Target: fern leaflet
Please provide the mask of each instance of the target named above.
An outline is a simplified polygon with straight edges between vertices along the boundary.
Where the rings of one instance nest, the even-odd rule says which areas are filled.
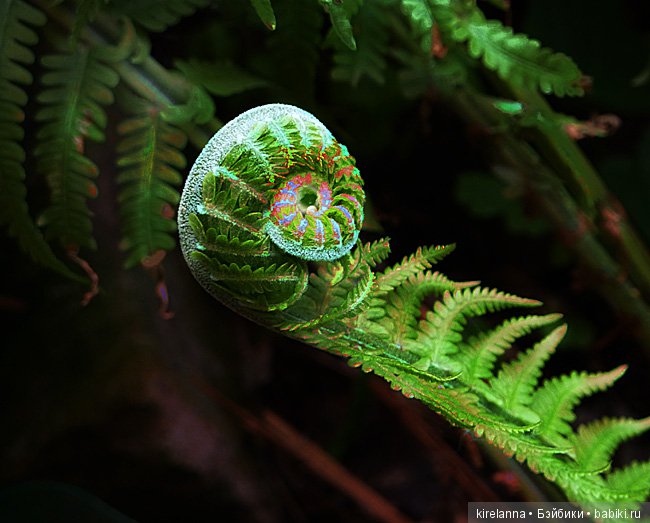
[[[429,0],[400,0],[401,8],[402,12],[409,18],[414,31],[421,41],[421,46],[424,52],[429,53],[432,47],[432,34],[434,23],[434,15]]]
[[[539,414],[541,422],[536,432],[545,439],[560,445],[567,445],[567,435],[573,433],[569,423],[575,420],[574,408],[582,398],[600,390],[606,389],[622,376],[626,369],[624,365],[606,373],[593,374],[573,372],[569,375],[547,380],[544,385],[535,391],[531,403],[532,408]]]
[[[448,33],[455,41],[468,43],[470,55],[474,58],[480,58],[488,69],[494,70],[503,78],[517,85],[532,89],[538,89],[547,94],[553,93],[558,96],[580,96],[585,92],[580,85],[582,74],[574,62],[567,56],[542,47],[538,41],[520,33],[515,34],[512,29],[495,20],[487,20],[480,10],[474,6],[470,10],[458,13],[452,8],[437,6],[435,12],[442,29]]]
[[[557,328],[531,349],[523,353],[514,361],[503,366],[497,376],[489,381],[489,397],[506,410],[512,412],[519,417],[530,419],[532,423],[537,423],[540,418],[527,407],[531,401],[531,395],[541,375],[542,366],[554,350],[566,333],[566,325]]]
[[[251,0],[252,5],[257,13],[262,22],[271,30],[275,30],[276,26],[276,19],[274,11],[270,0]]]
[[[415,365],[419,368],[427,369],[431,366],[459,372],[459,364],[448,357],[457,351],[458,342],[462,339],[460,334],[468,318],[503,309],[507,307],[526,306],[537,306],[539,302],[484,288],[478,287],[474,289],[456,290],[453,294],[446,290],[441,300],[435,303],[433,311],[427,312],[426,317],[420,324],[416,343],[410,345],[409,350],[419,354],[421,358]]]
[[[42,124],[37,134],[38,143],[35,148],[38,171],[46,176],[51,190],[51,204],[41,215],[40,222],[46,226],[46,235],[58,239],[65,248],[96,247],[92,234],[91,213],[86,204],[87,198],[97,196],[97,188],[92,179],[99,175],[96,165],[84,155],[86,140],[103,141],[106,116],[102,106],[113,102],[112,88],[118,83],[118,75],[108,66],[102,49],[98,47],[91,49],[78,44],[73,50],[43,57],[42,62],[48,72],[41,77],[45,88],[37,97],[43,106],[35,116]]]
[[[398,287],[411,277],[421,273],[424,270],[429,268],[454,250],[455,244],[445,246],[419,247],[414,254],[406,257],[399,263],[392,267],[385,270],[376,277],[376,286],[379,293],[390,291]]]
[[[483,380],[491,377],[493,368],[499,356],[512,347],[512,343],[518,338],[527,334],[539,328],[556,322],[561,318],[561,314],[550,314],[543,316],[528,316],[508,319],[499,326],[492,330],[470,338],[461,353],[461,360],[464,380],[471,386],[481,386]]]
[[[575,437],[576,459],[579,466],[586,470],[596,469],[608,466],[614,452],[620,443],[642,433],[650,428],[650,418],[641,420],[610,418],[605,418],[580,427]]]
[[[122,246],[128,253],[125,263],[126,267],[149,262],[151,258],[171,250],[176,245],[172,234],[176,231],[173,208],[178,204],[179,195],[175,187],[181,183],[182,178],[178,170],[185,166],[185,158],[181,152],[187,141],[184,133],[164,119],[161,108],[153,106],[147,101],[133,97],[124,96],[130,116],[119,125],[118,132],[122,138],[118,145],[118,165],[121,170],[118,181],[122,186],[118,199],[121,211],[124,233]]]
[[[615,471],[607,475],[606,479],[609,486],[615,489],[623,491],[639,489],[646,492],[650,492],[650,462],[634,462],[626,467]],[[642,500],[646,498],[647,494],[639,499]]]
[[[351,50],[356,50],[357,46],[356,41],[354,36],[350,19],[358,10],[363,0],[319,0],[325,10],[329,14],[333,30],[343,43]]]

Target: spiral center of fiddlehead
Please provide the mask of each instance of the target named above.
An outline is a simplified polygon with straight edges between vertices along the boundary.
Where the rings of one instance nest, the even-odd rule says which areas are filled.
[[[319,211],[321,207],[321,196],[316,188],[312,186],[302,189],[298,194],[298,201],[297,205],[300,212],[304,215],[309,214],[313,215]]]

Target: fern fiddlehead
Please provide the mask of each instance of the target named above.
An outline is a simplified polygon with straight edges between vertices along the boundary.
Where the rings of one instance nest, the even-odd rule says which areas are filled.
[[[285,309],[305,293],[308,286],[308,261],[334,261],[349,253],[356,242],[363,219],[364,196],[360,174],[348,152],[316,118],[296,107],[274,104],[250,110],[229,123],[207,144],[192,170],[183,193],[179,214],[181,244],[187,260],[201,284],[214,296],[234,306],[240,302],[261,313]]]
[[[360,174],[346,148],[311,114],[292,106],[274,104],[251,109],[224,126],[202,151],[190,173],[181,198],[178,222],[182,251],[196,279],[217,299],[249,318],[326,351],[349,358],[350,364],[381,376],[408,397],[418,399],[459,427],[466,427],[558,484],[570,499],[581,502],[642,501],[650,494],[650,470],[646,464],[635,464],[611,474],[607,469],[614,451],[620,442],[650,428],[650,420],[610,419],[573,430],[574,410],[581,398],[612,385],[625,372],[625,365],[602,374],[574,373],[549,380],[541,380],[542,367],[566,333],[566,325],[555,328],[535,346],[508,363],[500,358],[520,337],[558,321],[560,315],[529,315],[506,320],[491,330],[476,329],[470,319],[508,308],[538,306],[540,302],[477,286],[477,282],[455,282],[430,268],[454,246],[421,248],[400,263],[381,271],[376,268],[390,253],[387,239],[361,245],[357,237],[363,221],[364,196]],[[426,297],[437,297],[432,309],[422,316],[421,307]],[[597,448],[588,443],[596,432],[603,442]]]

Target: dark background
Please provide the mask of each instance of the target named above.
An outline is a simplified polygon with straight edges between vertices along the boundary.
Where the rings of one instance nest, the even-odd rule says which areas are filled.
[[[0,484],[6,488],[28,481],[54,481],[82,488],[74,494],[86,504],[91,493],[139,522],[268,521],[373,521],[345,490],[298,456],[302,440],[278,442],[260,420],[273,413],[416,521],[463,521],[467,500],[558,499],[554,488],[489,450],[423,407],[403,399],[380,380],[347,367],[345,362],[248,323],[209,297],[192,278],[177,248],[164,263],[174,319],[160,318],[153,280],[143,269],[123,270],[112,146],[117,138],[109,125],[108,143],[89,149],[100,167],[99,198],[92,204],[98,249],[87,257],[101,278],[101,293],[85,308],[79,304],[83,288],[33,266],[8,238],[2,237],[0,315],[3,323],[0,356]],[[325,48],[312,77],[296,80],[295,71],[270,86],[217,100],[217,116],[224,122],[255,105],[278,101],[299,104],[317,115],[357,158],[380,230],[366,231],[365,239],[390,236],[394,262],[421,245],[457,243],[457,250],[439,268],[454,280],[481,280],[483,285],[544,301],[543,311],[564,313],[570,333],[546,369],[549,375],[576,369],[602,371],[627,362],[631,368],[614,389],[587,400],[579,411],[579,422],[599,416],[647,416],[648,349],[635,339],[626,322],[600,297],[561,238],[535,209],[491,175],[480,151],[482,135],[462,121],[434,91],[414,99],[405,98],[393,79],[380,86],[365,78],[356,86],[330,80],[331,49]],[[551,100],[557,110],[586,119],[595,113],[614,113],[623,120],[620,129],[611,137],[584,139],[582,146],[645,239],[650,241],[650,11],[645,1],[530,1],[512,0],[513,27],[572,57],[595,82],[585,99]],[[268,67],[298,67],[267,43],[268,34],[249,8],[221,6],[202,11],[152,39],[152,55],[171,68],[174,59],[198,56],[208,59],[227,54],[263,76]],[[648,437],[628,442],[616,456],[621,463],[648,458]],[[41,180],[30,179],[30,199],[36,209],[48,197]],[[283,2],[278,2],[278,34],[282,30]],[[119,121],[119,109],[108,109],[111,122]],[[48,493],[55,486],[24,486]],[[199,151],[186,149],[190,164]]]

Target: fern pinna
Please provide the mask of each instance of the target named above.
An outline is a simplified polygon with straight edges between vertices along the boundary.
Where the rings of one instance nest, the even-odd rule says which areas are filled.
[[[32,74],[24,67],[34,63],[35,57],[30,47],[38,42],[38,37],[33,28],[44,25],[46,21],[45,15],[39,10],[20,0],[1,3],[0,8],[0,47],[3,51],[0,56],[0,149],[3,153],[0,159],[0,224],[6,225],[9,233],[17,238],[22,249],[26,252],[37,262],[69,277],[77,278],[55,255],[30,216],[26,200],[25,173],[24,164],[25,152],[21,142],[24,134],[21,125],[25,117],[23,109],[27,102],[27,95],[21,86],[30,84],[33,80]]]
[[[60,54],[49,55],[42,58],[42,62],[48,72],[41,78],[45,88],[37,98],[43,106],[36,115],[36,119],[43,123],[37,134],[38,143],[34,151],[39,172],[47,178],[51,189],[51,203],[39,219],[46,227],[46,235],[59,240],[65,248],[77,251],[82,247],[95,248],[95,241],[92,236],[91,213],[86,204],[86,200],[97,195],[97,188],[93,180],[98,174],[97,166],[84,155],[85,140],[104,141],[104,129],[107,118],[102,106],[113,102],[113,88],[118,84],[119,75],[106,64],[107,60],[113,53],[100,46],[90,49],[84,46],[76,46],[70,49],[62,49]]]
[[[348,152],[314,116],[290,105],[272,104],[247,111],[223,127],[208,143],[193,166],[182,195],[178,220],[182,251],[194,275],[210,294],[248,318],[326,351],[349,358],[350,364],[381,376],[408,397],[418,399],[456,425],[471,430],[561,486],[568,498],[580,502],[644,501],[650,491],[650,471],[647,463],[636,463],[610,474],[610,458],[620,442],[650,428],[650,420],[606,419],[572,429],[578,399],[610,386],[625,372],[625,366],[600,374],[575,373],[539,382],[543,365],[566,333],[566,325],[557,326],[532,348],[504,364],[499,358],[518,338],[559,321],[560,315],[526,315],[508,319],[495,328],[470,335],[469,319],[507,308],[539,306],[540,302],[481,287],[475,282],[455,282],[430,268],[454,247],[422,247],[401,262],[382,271],[376,268],[389,254],[388,240],[363,244],[356,240],[362,223],[364,196],[359,172]],[[436,296],[432,309],[421,316],[424,299]]]

